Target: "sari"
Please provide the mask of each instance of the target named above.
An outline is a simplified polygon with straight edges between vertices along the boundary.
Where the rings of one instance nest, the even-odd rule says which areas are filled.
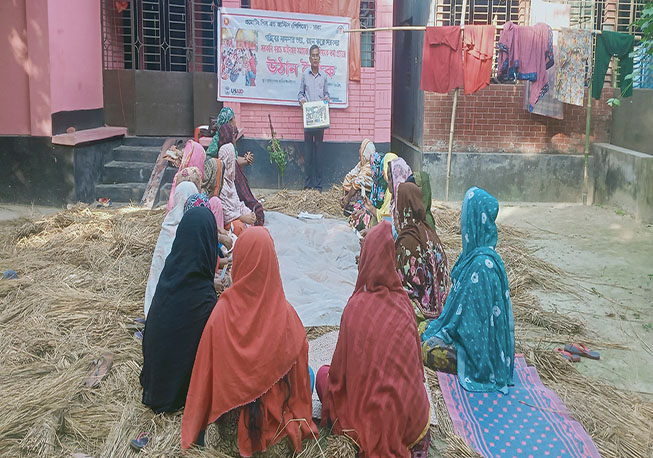
[[[389,162],[387,175],[389,176],[388,183],[392,193],[389,209],[392,216],[393,223],[396,229],[398,226],[396,207],[396,195],[398,186],[407,181],[412,174],[412,170],[403,158],[397,158]]]
[[[230,124],[224,124],[220,129],[220,141],[222,144],[219,150],[218,157],[223,162],[225,169],[222,189],[219,195],[223,207],[225,224],[228,224],[246,214],[252,213],[239,198],[235,186],[236,151],[233,144],[234,130]]]
[[[265,450],[285,437],[289,438],[296,451],[301,451],[301,440],[318,434],[311,417],[312,409],[310,380],[308,366],[308,343],[302,323],[291,304],[285,298],[273,241],[266,228],[252,227],[243,232],[235,246],[233,254],[232,286],[223,292],[207,323],[198,349],[182,422],[182,449],[189,449],[197,440],[199,435],[206,427],[234,409],[239,409],[238,444],[241,456],[250,456],[255,452]]]
[[[176,188],[174,196],[174,204],[172,208],[165,217],[162,226],[154,251],[145,293],[144,310],[145,317],[147,317],[156,289],[160,276],[175,239],[177,228],[183,216],[185,203],[188,197],[198,192],[193,182],[182,183]]]
[[[386,153],[383,158],[383,163],[381,172],[383,180],[379,180],[380,184],[385,183],[386,188],[383,194],[383,198],[380,206],[376,205],[377,209],[377,221],[382,221],[384,217],[391,217],[392,213],[390,207],[392,199],[392,188],[389,184],[391,179],[388,173],[389,171],[389,163],[399,157],[393,153]]]
[[[202,182],[202,191],[209,197],[219,196],[221,190],[223,185],[224,177],[224,165],[222,161],[216,157],[207,157],[204,163],[204,178]]]
[[[461,211],[461,230],[463,250],[451,273],[453,285],[441,314],[438,319],[431,322],[422,336],[424,354],[434,345],[431,339],[455,346],[457,361],[457,373],[461,386],[469,391],[500,391],[505,394],[513,383],[515,345],[514,338],[514,320],[507,277],[503,261],[495,249],[497,241],[497,228],[495,222],[499,208],[498,200],[482,189],[473,186],[466,192]]]
[[[196,167],[200,172],[202,181],[203,179],[203,167],[206,155],[204,148],[198,143],[189,139],[185,146],[181,164],[174,177],[170,194],[167,210],[168,212],[173,208],[175,191],[177,184],[177,177],[186,167]]]
[[[160,277],[148,316],[142,344],[143,354],[143,366],[140,376],[140,382],[143,388],[143,403],[148,406],[156,413],[174,411],[183,407],[185,403],[196,353],[204,327],[216,303],[217,297],[213,282],[218,255],[215,220],[209,209],[193,208],[182,217],[172,248]]]
[[[179,172],[175,177],[175,183],[177,186],[181,183],[186,181],[190,181],[195,185],[198,190],[201,189],[201,185],[202,181],[201,174],[200,170],[196,167],[187,167],[179,171]]]
[[[441,242],[435,231],[426,222],[426,213],[422,201],[422,193],[416,184],[410,183],[402,183],[397,189],[398,236],[395,243],[396,253],[396,268],[403,285],[415,308],[420,335],[427,326],[426,320],[437,318],[441,312],[447,297],[450,285],[450,275],[447,257]]]
[[[411,449],[427,435],[430,417],[428,396],[424,384],[424,376],[419,341],[413,308],[394,269],[394,244],[389,222],[382,222],[369,231],[365,238],[359,264],[359,273],[355,289],[343,312],[338,340],[326,380],[316,385],[322,400],[322,423],[333,422],[333,432],[350,436],[360,445],[360,457],[411,457]],[[323,380],[318,370],[318,380]]]
[[[372,185],[372,177],[371,162],[372,156],[377,152],[374,143],[370,140],[366,138],[361,144],[359,151],[359,161],[349,173],[345,177],[342,186],[344,191],[348,192],[354,189],[361,191],[364,188],[368,194],[370,192]]]

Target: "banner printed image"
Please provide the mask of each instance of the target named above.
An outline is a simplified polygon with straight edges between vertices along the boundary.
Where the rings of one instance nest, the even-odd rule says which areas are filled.
[[[320,69],[327,77],[332,108],[345,108],[348,104],[347,95],[348,73],[348,36],[345,31],[349,24],[349,18],[344,18],[264,11],[221,8],[220,13],[220,69],[218,91],[218,100],[287,105],[298,105],[297,99],[302,73],[310,68],[309,49],[314,44],[320,46],[321,61]]]

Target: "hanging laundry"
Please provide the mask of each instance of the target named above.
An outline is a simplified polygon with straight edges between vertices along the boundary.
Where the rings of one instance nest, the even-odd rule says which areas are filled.
[[[461,28],[457,26],[446,26],[442,27],[426,27],[422,63],[421,90],[440,93],[447,93],[451,90],[463,85],[463,65],[461,43]]]
[[[558,38],[558,47],[557,72],[554,92],[557,99],[563,102],[579,106],[584,106],[584,90],[590,78],[590,70],[589,63],[591,58],[592,48],[592,36],[591,31],[578,29],[566,28],[562,28]]]
[[[554,97],[554,93],[552,89],[557,79],[556,65],[555,65],[546,70],[547,77],[549,81],[550,90],[543,95],[532,108],[530,111],[534,114],[545,116],[557,119],[564,119],[563,103],[558,100]],[[526,81],[524,88],[524,103],[523,107],[525,110],[529,110],[531,92],[533,83]],[[554,56],[556,56],[556,51],[554,47]]]
[[[533,111],[533,106],[546,94],[549,89],[547,70],[554,65],[553,44],[553,35],[551,27],[543,23],[538,23],[533,26],[518,28],[519,50],[519,57],[517,79],[532,81],[531,93],[529,97],[529,111]]]
[[[612,56],[619,57],[619,79],[618,81],[623,97],[628,97],[632,95],[632,83],[624,78],[633,72],[633,57],[630,56],[634,49],[634,36],[617,32],[603,31],[596,39],[595,63],[594,72],[592,94],[593,98],[600,99],[604,83],[606,73]]]
[[[489,25],[472,25],[465,26],[463,35],[464,63],[464,87],[466,96],[471,94],[489,85],[492,71],[492,61],[494,49],[495,26]]]
[[[519,53],[518,26],[510,21],[504,24],[503,30],[501,32],[497,46],[497,78],[500,83],[514,82],[516,79],[516,67],[519,61]]]

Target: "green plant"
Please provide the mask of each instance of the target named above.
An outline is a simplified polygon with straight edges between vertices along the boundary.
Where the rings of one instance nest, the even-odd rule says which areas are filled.
[[[640,18],[630,25],[631,28],[637,28],[642,34],[640,45],[648,55],[653,55],[653,1],[649,1],[644,6],[641,12]],[[618,97],[608,99],[607,104],[612,107],[616,106],[616,107],[620,106],[621,100],[625,92],[632,87],[634,80],[640,76],[640,69],[635,69],[631,74],[624,76],[625,80],[629,80],[628,85],[623,89]],[[631,53],[630,57],[633,57],[634,53]],[[648,65],[653,68],[653,64]]]
[[[271,118],[269,114],[268,115],[271,135],[271,138],[269,144],[267,147],[269,154],[269,159],[271,164],[275,164],[277,166],[280,177],[281,184],[283,184],[283,180],[285,169],[287,165],[288,157],[288,151],[282,148],[280,143],[273,128]]]

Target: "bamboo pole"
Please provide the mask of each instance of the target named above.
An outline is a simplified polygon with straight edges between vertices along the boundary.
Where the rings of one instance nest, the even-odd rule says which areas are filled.
[[[583,192],[582,194],[583,204],[587,205],[588,201],[589,183],[589,152],[590,144],[591,122],[592,94],[592,79],[590,79],[590,83],[588,86],[588,98],[587,107],[586,126],[585,139],[584,162]],[[591,5],[591,24],[593,25],[595,21],[594,5]],[[590,55],[590,61],[588,66],[591,70],[593,67],[593,52]]]
[[[449,201],[450,177],[453,141],[455,126],[455,122],[457,107],[459,92],[459,88],[456,88],[454,94],[450,127],[449,138],[447,162],[447,170],[445,192],[445,201]],[[467,6],[467,0],[463,0],[461,15],[461,29],[464,29],[466,8]],[[461,30],[461,34],[463,34],[465,30]],[[455,9],[454,14],[455,16]]]

